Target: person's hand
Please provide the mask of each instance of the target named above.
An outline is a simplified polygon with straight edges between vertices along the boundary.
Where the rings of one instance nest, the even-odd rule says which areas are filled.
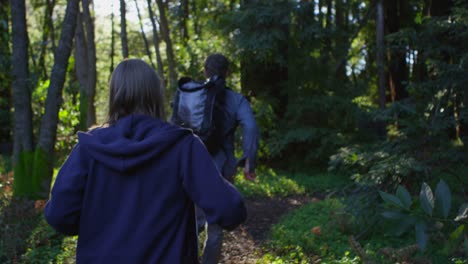
[[[255,172],[250,172],[250,168],[249,159],[246,159],[245,163],[244,172],[243,170],[244,174],[244,178],[247,180],[251,181],[255,180],[256,176]]]

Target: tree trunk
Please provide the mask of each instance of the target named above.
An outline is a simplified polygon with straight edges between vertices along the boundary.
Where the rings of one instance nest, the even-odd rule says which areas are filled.
[[[14,149],[13,153],[14,183],[14,195],[17,196],[27,195],[31,193],[33,188],[32,181],[32,171],[30,165],[32,161],[33,141],[32,130],[31,89],[29,81],[28,58],[28,40],[25,9],[25,0],[10,0],[12,25],[12,41],[13,45],[12,58],[13,63],[12,67],[13,79],[12,87],[14,112]]]
[[[89,60],[87,43],[86,38],[83,27],[83,14],[78,12],[77,17],[77,22],[75,36],[75,65],[76,75],[80,88],[79,87],[80,101],[79,109],[80,111],[80,130],[87,131],[87,112],[88,108],[87,104],[88,100],[87,88],[89,81],[88,70]]]
[[[120,31],[122,50],[122,54],[123,58],[128,58],[129,54],[128,47],[127,35],[126,22],[126,7],[125,0],[120,0],[120,8],[121,28],[121,33]]]
[[[59,111],[62,101],[61,97],[70,55],[76,26],[77,16],[79,9],[79,0],[68,0],[67,6],[59,42],[55,55],[45,106],[45,112],[41,124],[38,146],[35,151],[34,164],[34,176],[35,184],[40,186],[38,194],[41,196],[47,197],[49,193],[52,176],[53,166],[52,168],[53,154],[56,138]]]
[[[88,53],[88,67],[87,98],[87,122],[86,124],[88,128],[96,124],[96,119],[95,98],[97,77],[96,62],[97,62],[96,57],[95,34],[94,31],[94,22],[90,10],[90,4],[93,0],[82,0],[83,12],[83,18],[86,31],[86,37]]]
[[[41,51],[40,53],[38,65],[41,69],[42,73],[42,78],[40,78],[44,80],[48,79],[48,75],[47,68],[45,63],[45,59],[46,55],[49,36],[51,35],[52,27],[51,29],[51,24],[53,25],[52,17],[53,13],[53,10],[55,6],[55,0],[46,0],[46,4],[44,16],[44,20],[42,36]]]
[[[162,37],[166,44],[166,53],[168,61],[169,75],[169,81],[171,89],[175,89],[177,85],[177,79],[176,66],[170,33],[168,21],[166,15],[166,8],[162,0],[156,0],[160,16],[160,22]]]
[[[110,71],[109,80],[114,70],[114,65],[115,47],[115,23],[114,19],[115,15],[114,13],[114,9],[112,8],[111,19],[111,45],[110,58],[111,62],[109,70],[111,70]],[[113,3],[112,2],[112,7],[113,7]]]
[[[384,21],[383,0],[377,0],[376,9],[376,58],[378,78],[378,97],[379,109],[385,109],[386,105],[386,97],[385,76],[385,72],[384,63],[385,65],[384,56],[384,52],[385,48],[384,43]],[[385,129],[385,124],[382,122],[378,122],[377,127],[378,133],[381,138],[385,137],[386,132]]]
[[[408,93],[405,86],[408,81],[408,71],[406,61],[406,50],[403,48],[396,47],[398,48],[390,48],[388,51],[388,78],[392,101],[398,101],[408,97]],[[394,1],[396,0],[385,0],[385,17],[386,33],[391,34],[399,31],[407,22],[407,14],[408,8],[404,0]]]
[[[149,45],[144,29],[141,15],[137,0],[134,0],[137,12],[138,17],[139,19],[139,23],[141,31],[142,36],[144,41],[145,47],[145,49],[150,61],[150,64],[154,70],[156,68],[154,65]]]
[[[157,27],[153,10],[152,9],[151,0],[147,0],[149,15],[152,25],[153,36],[153,40],[156,54],[157,64],[157,71],[161,79],[164,80],[164,68],[161,56],[160,49],[160,41],[158,35]]]
[[[345,26],[345,22],[347,18],[344,13],[344,7],[343,0],[335,0],[335,20],[337,36],[335,40],[335,48],[334,50],[337,66],[335,70],[335,75],[338,80],[342,83],[347,80],[346,71],[347,60],[348,46],[349,41],[348,40],[346,34],[348,30]]]
[[[0,48],[0,99],[0,154],[4,154],[11,155],[11,146],[12,140],[11,136],[12,128],[12,114],[10,110],[12,106],[11,85],[11,53],[9,45],[2,45]],[[4,22],[0,24],[0,43],[10,43],[9,20],[9,5],[8,0],[0,0],[0,21]]]
[[[187,0],[181,0],[181,5],[182,13],[181,22],[182,26],[181,27],[181,31],[182,43],[187,44],[188,39],[189,41],[188,25],[187,25],[189,18],[189,1]]]
[[[384,63],[385,65],[384,56],[384,49],[385,51],[384,42],[384,26],[383,5],[382,0],[378,0],[376,8],[377,8],[376,29],[376,41],[377,51],[376,56],[378,76],[378,100],[380,109],[385,109],[386,101],[385,72]]]

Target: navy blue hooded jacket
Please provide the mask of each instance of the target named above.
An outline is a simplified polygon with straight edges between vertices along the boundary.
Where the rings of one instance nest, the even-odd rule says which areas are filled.
[[[205,212],[209,223],[215,223],[227,229],[233,229],[246,219],[246,211],[241,196],[233,186],[222,178],[202,142],[188,130],[180,128],[147,116],[131,115],[118,120],[116,124],[103,128],[99,128],[87,133],[78,133],[79,141],[59,172],[52,190],[51,197],[45,208],[45,216],[50,225],[60,232],[69,235],[78,235],[77,263],[197,263],[198,253],[194,207],[194,202]]]

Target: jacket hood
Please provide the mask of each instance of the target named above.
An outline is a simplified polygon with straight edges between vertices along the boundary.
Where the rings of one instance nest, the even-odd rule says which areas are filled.
[[[153,160],[164,153],[183,138],[191,134],[190,130],[171,125],[167,123],[149,116],[139,115],[130,115],[120,119],[114,124],[107,127],[98,128],[86,133],[82,132],[78,133],[78,137],[82,152],[106,166],[112,169],[122,172],[126,172]]]

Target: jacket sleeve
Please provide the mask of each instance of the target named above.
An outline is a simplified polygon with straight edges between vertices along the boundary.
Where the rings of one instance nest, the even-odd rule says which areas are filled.
[[[183,186],[185,190],[194,203],[204,211],[208,223],[213,224],[219,224],[222,228],[230,230],[234,229],[246,219],[246,209],[242,197],[235,187],[223,178],[213,162],[211,157],[203,144],[198,137],[191,137],[188,150],[181,163],[183,182]]]
[[[80,148],[78,144],[72,151],[68,158],[61,168],[58,173],[53,187],[51,192],[51,196],[45,207],[45,217],[48,223],[58,232],[68,235],[77,235],[79,230],[79,223],[82,204],[83,193],[86,182],[86,175],[81,165],[80,154]]]
[[[249,160],[250,172],[255,171],[255,165],[258,146],[259,134],[258,129],[253,112],[248,101],[242,96],[240,101],[238,110],[236,114],[236,118],[242,128],[242,141],[243,155],[239,162],[240,164],[244,164],[245,160],[248,159]]]

